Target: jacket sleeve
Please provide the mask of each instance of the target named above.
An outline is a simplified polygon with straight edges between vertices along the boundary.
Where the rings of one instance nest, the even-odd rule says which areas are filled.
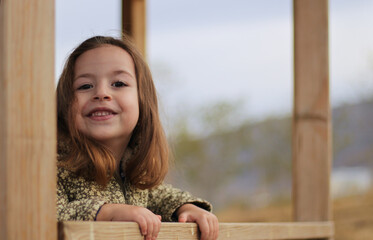
[[[193,204],[208,211],[212,211],[212,205],[208,202],[202,199],[192,196],[189,192],[181,191],[180,189],[174,188],[170,185],[166,184],[163,184],[153,189],[149,190],[148,209],[154,213],[162,216],[162,220],[167,222],[172,221],[177,221],[176,210],[184,204],[189,203]]]
[[[94,221],[98,212],[102,205],[106,203],[104,200],[96,198],[91,198],[75,200],[69,200],[68,192],[66,191],[69,184],[71,184],[69,177],[70,173],[66,170],[58,169],[57,195],[57,220],[60,221],[78,220],[89,221]]]

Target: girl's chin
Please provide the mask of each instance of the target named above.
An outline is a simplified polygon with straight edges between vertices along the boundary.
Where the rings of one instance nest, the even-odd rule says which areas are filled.
[[[122,136],[119,137],[119,136],[106,135],[102,134],[103,135],[98,135],[94,134],[96,135],[90,135],[91,139],[92,138],[99,143],[104,145],[106,146],[108,146],[115,145],[123,143],[121,142],[125,143],[127,138],[126,138]]]
[[[116,139],[117,139],[117,138],[109,136],[102,135],[94,136],[96,135],[91,136],[93,135],[89,136],[94,139],[96,141],[100,143],[112,142],[113,141]]]

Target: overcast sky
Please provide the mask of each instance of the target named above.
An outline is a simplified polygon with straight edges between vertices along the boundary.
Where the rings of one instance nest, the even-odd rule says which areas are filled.
[[[284,115],[291,113],[292,103],[292,84],[293,80],[292,57],[293,38],[292,13],[292,0],[264,0],[260,1],[236,0],[229,1],[217,0],[187,0],[183,1],[167,0],[147,0],[147,43],[148,59],[159,93],[163,109],[170,114],[180,109],[210,104],[220,101],[243,101],[243,111],[248,118],[259,119],[274,115]],[[373,91],[373,13],[373,0],[331,0],[329,4],[329,10],[331,99],[333,105],[357,100],[369,91]],[[56,78],[60,74],[64,60],[73,47],[90,36],[99,34],[120,36],[120,0],[56,0]]]

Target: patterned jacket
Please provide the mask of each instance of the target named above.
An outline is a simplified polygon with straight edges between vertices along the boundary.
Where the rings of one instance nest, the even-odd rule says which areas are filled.
[[[80,220],[91,221],[95,220],[96,216],[102,205],[109,203],[126,204],[139,206],[147,208],[154,213],[162,216],[162,221],[177,221],[177,217],[174,214],[179,207],[186,203],[192,203],[206,210],[211,211],[211,204],[201,199],[194,197],[187,192],[174,188],[170,185],[163,184],[153,189],[145,190],[138,189],[132,186],[126,181],[123,183],[119,178],[113,177],[108,184],[106,188],[103,188],[93,181],[87,181],[85,178],[76,176],[73,172],[60,167],[58,168],[57,191],[57,221]]]

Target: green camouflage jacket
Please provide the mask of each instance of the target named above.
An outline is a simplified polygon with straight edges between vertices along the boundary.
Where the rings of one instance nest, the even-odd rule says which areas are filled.
[[[93,221],[102,205],[106,203],[126,204],[139,206],[147,208],[154,213],[162,216],[162,221],[178,221],[174,213],[180,206],[186,203],[192,203],[206,210],[211,211],[211,204],[201,199],[196,198],[187,192],[174,188],[170,185],[163,184],[153,189],[145,190],[138,189],[125,182],[122,184],[118,178],[113,177],[104,189],[96,183],[92,181],[87,181],[85,178],[76,176],[74,173],[63,168],[58,167],[57,192],[57,220],[61,221],[76,220]]]

